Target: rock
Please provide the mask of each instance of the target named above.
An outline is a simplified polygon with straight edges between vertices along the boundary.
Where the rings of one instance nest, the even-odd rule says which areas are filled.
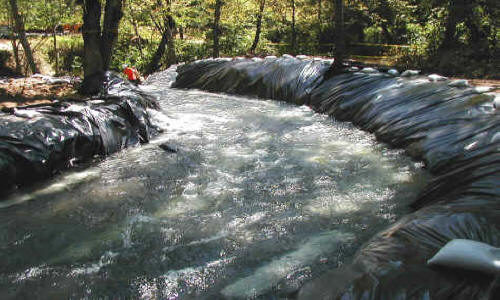
[[[401,77],[406,77],[417,76],[420,72],[420,70],[408,70],[404,71],[401,75]]]
[[[429,81],[434,82],[440,81],[444,81],[448,80],[448,78],[437,74],[430,74],[432,75],[428,75],[428,77]]]
[[[468,80],[462,79],[458,79],[460,80],[455,80],[451,81],[448,85],[451,87],[461,87],[466,88],[464,87],[469,87],[469,85]]]
[[[366,67],[362,69],[361,72],[364,73],[370,74],[371,73],[376,73],[379,71],[374,68],[368,67]]]
[[[399,76],[401,74],[395,69],[391,69],[387,71],[387,73],[395,77]]]
[[[477,86],[479,87],[475,87],[474,91],[479,94],[491,92],[491,91],[495,89],[494,88],[489,86]]]
[[[177,153],[179,150],[177,146],[169,143],[162,143],[164,144],[160,144],[159,147],[167,152],[173,153]]]

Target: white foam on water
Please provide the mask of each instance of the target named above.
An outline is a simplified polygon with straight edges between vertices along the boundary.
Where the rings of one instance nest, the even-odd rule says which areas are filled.
[[[39,265],[41,266],[32,267],[22,272],[18,273],[14,276],[13,283],[18,283],[27,280],[33,279],[40,276],[49,271],[50,271],[50,268],[45,265]]]
[[[112,264],[114,259],[118,254],[111,251],[106,251],[100,258],[98,262],[90,264],[86,264],[86,265],[80,267],[76,267],[71,270],[69,274],[72,276],[86,275],[98,273],[102,268],[108,265]]]
[[[182,286],[183,283],[191,286],[195,285],[200,291],[209,288],[211,282],[217,275],[218,271],[222,269],[227,265],[234,261],[236,257],[229,257],[216,260],[210,261],[200,266],[183,268],[178,270],[171,270],[159,277],[158,277],[157,281],[161,282],[162,294],[168,299],[176,299],[182,291],[183,287]]]

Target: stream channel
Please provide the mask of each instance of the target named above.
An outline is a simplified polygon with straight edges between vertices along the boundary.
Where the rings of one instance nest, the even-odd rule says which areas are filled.
[[[165,116],[160,119],[166,131],[147,144],[129,149],[64,172],[40,185],[21,190],[0,202],[0,299],[29,298],[49,299],[66,298],[90,298],[191,299],[248,298],[277,299],[291,295],[308,280],[328,270],[349,262],[358,248],[375,234],[409,212],[408,205],[424,187],[427,176],[421,165],[409,159],[403,153],[376,142],[373,136],[357,129],[349,123],[338,122],[327,116],[314,113],[310,108],[274,101],[196,91],[169,89],[174,69],[156,75],[144,88],[158,96]]]

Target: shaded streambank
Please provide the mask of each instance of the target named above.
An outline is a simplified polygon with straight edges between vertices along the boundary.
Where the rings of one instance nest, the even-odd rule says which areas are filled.
[[[408,204],[413,201],[427,180],[427,174],[399,150],[389,149],[371,136],[348,123],[334,121],[326,115],[316,114],[309,108],[278,102],[189,90],[170,89],[169,85],[175,76],[175,69],[150,76],[144,89],[157,96],[166,116],[159,125],[167,129],[146,144],[115,153],[83,170],[74,169],[55,177],[42,187],[20,191],[6,200],[18,204],[0,209],[0,299],[29,298],[34,295],[41,299],[70,298],[209,299],[258,297],[265,299],[277,299],[294,293],[310,278],[351,261],[356,250],[376,233],[408,213]]]
[[[500,247],[500,115],[495,107],[495,95],[487,94],[488,89],[471,87],[461,81],[450,81],[439,76],[417,76],[412,72],[406,72],[403,77],[380,72],[374,69],[353,70],[328,79],[323,76],[332,62],[319,59],[299,59],[287,56],[262,59],[222,59],[198,61],[178,68],[179,75],[173,86],[180,88],[197,88],[214,92],[250,95],[308,105],[317,112],[328,114],[339,120],[349,121],[361,128],[375,134],[378,139],[395,147],[402,148],[415,159],[422,160],[433,176],[426,188],[411,205],[418,210],[406,216],[377,235],[359,250],[353,263],[313,281],[300,292],[299,297],[306,299],[359,299],[363,298],[434,299],[474,299],[494,297],[496,290],[493,276],[467,271],[428,267],[425,262],[452,238],[472,239]]]
[[[120,150],[128,146],[146,142],[158,131],[151,116],[151,111],[159,108],[156,100],[115,75],[108,73],[108,77],[100,96],[93,100],[85,102],[63,102],[50,105],[43,104],[25,107],[14,108],[7,112],[0,114],[0,181],[0,195],[5,194],[19,186],[23,186],[48,177],[61,170],[83,161],[91,159],[96,155],[107,155]]]

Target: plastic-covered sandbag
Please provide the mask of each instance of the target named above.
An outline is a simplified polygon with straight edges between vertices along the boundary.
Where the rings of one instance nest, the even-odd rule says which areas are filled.
[[[441,159],[452,157],[464,151],[465,147],[474,143],[470,138],[480,136],[480,133],[489,134],[495,134],[499,119],[498,115],[494,114],[490,95],[479,94],[473,89],[463,89],[451,87],[445,83],[431,82],[418,78],[413,79],[389,78],[383,74],[370,74],[354,73],[335,77],[325,82],[312,92],[310,104],[318,111],[330,114],[341,120],[348,120],[367,131],[374,132],[379,139],[396,147],[407,148],[412,156],[424,160],[431,169],[443,163]],[[484,107],[480,106],[484,103],[488,104]]]
[[[0,115],[0,188],[3,194],[18,186],[25,185],[40,179],[46,178],[78,161],[83,161],[97,155],[106,155],[120,150],[128,146],[147,142],[157,131],[157,127],[152,123],[147,109],[159,109],[155,98],[144,93],[126,81],[111,73],[107,73],[107,79],[103,89],[103,93],[98,98],[88,102],[66,103],[60,103],[48,106],[44,105],[14,109],[7,113]]]
[[[177,79],[173,86],[179,88],[197,88],[209,91],[258,96],[264,98],[268,98],[301,104],[306,103],[312,90],[321,83],[324,73],[330,65],[323,60],[301,60],[289,57],[281,57],[255,61],[247,59],[227,61],[209,60],[200,61],[190,64],[179,66]]]
[[[482,147],[458,157],[447,166],[441,170],[437,176],[433,177],[419,196],[416,201],[412,203],[412,207],[417,209],[439,201],[452,201],[462,195],[478,195],[484,197],[495,197],[500,203],[500,143],[496,142],[486,146]]]

